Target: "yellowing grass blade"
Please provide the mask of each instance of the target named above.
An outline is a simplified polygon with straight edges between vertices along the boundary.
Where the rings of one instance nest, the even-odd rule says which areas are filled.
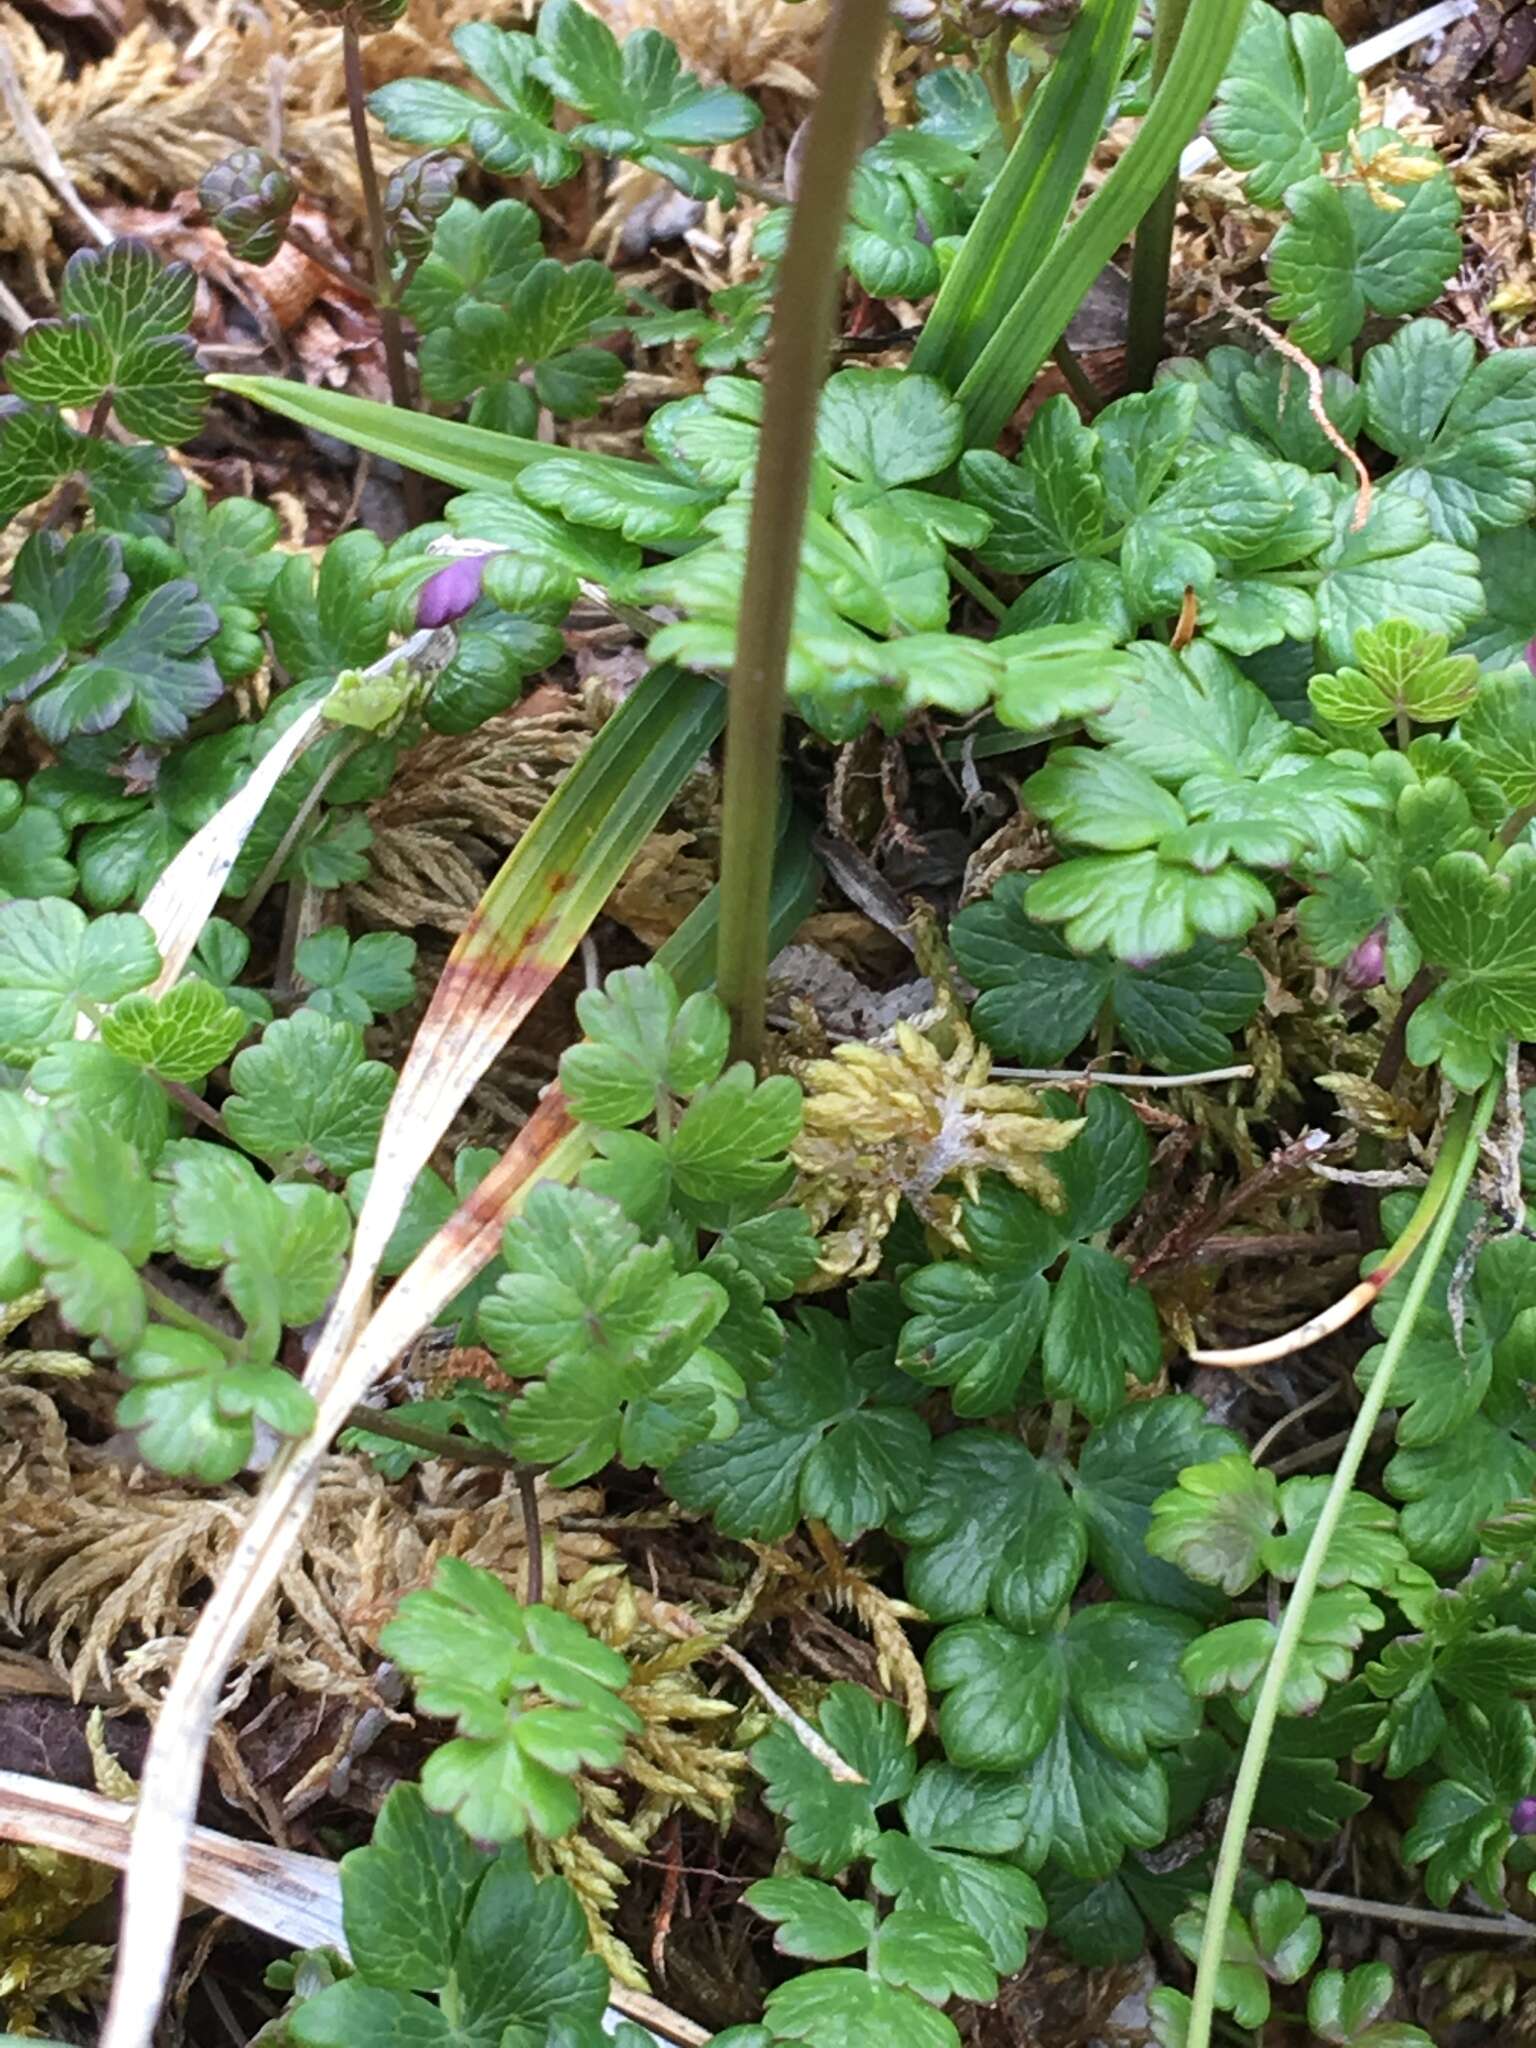
[[[308,1514],[325,1446],[378,1367],[376,1349],[357,1346],[382,1253],[412,1187],[464,1099],[565,963],[665,809],[723,726],[724,696],[718,685],[675,669],[655,671],[609,721],[551,798],[492,883],[451,955],[410,1052],[390,1106],[348,1268],[305,1375],[320,1410],[312,1437],[286,1446],[267,1474],[243,1536],[193,1635],[160,1711],[143,1776],[128,1872],[116,1974],[100,2048],[149,2048],[171,1962],[204,1753],[223,1677]],[[520,1137],[527,1155],[544,1140],[532,1126]]]

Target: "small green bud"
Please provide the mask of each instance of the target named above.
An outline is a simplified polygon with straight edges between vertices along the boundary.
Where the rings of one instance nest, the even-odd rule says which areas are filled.
[[[284,242],[298,192],[294,180],[282,165],[259,148],[239,148],[206,171],[198,186],[200,204],[236,258],[259,266],[270,262]]]

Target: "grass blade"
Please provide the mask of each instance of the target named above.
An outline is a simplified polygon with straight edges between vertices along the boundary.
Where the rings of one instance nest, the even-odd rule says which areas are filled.
[[[217,376],[208,378],[209,384],[249,400],[282,417],[460,489],[510,489],[520,471],[561,451],[552,445],[273,377]],[[655,467],[584,450],[582,464],[617,474],[656,477]]]
[[[465,1097],[563,965],[690,771],[723,728],[724,694],[715,684],[672,668],[655,671],[607,724],[553,795],[493,882],[453,951],[412,1047],[390,1106],[347,1271],[305,1374],[320,1409],[314,1434],[283,1449],[266,1476],[246,1528],[184,1654],[157,1720],[141,1784],[114,1985],[100,2048],[149,2048],[170,1967],[180,1914],[182,1882],[208,1735],[225,1674],[306,1519],[326,1445],[367,1383],[356,1340],[365,1322],[382,1253],[411,1188]]]
[[[1182,148],[1204,116],[1224,72],[1246,10],[1247,0],[1195,0],[1163,82],[1130,147],[1012,305],[959,387],[969,446],[993,445],[1094,280],[1129,235],[1175,169]]]
[[[998,325],[1035,278],[1060,234],[1102,133],[1123,66],[1137,12],[1137,0],[1087,0],[1063,48],[1030,105],[1019,137],[948,273],[913,354],[911,367],[958,388]]]

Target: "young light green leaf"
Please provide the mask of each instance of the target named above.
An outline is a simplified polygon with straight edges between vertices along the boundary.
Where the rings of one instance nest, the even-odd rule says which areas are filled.
[[[1186,1468],[1179,1473],[1177,1486],[1154,1502],[1147,1546],[1153,1555],[1176,1564],[1191,1577],[1234,1597],[1247,1590],[1261,1574],[1264,1544],[1279,1518],[1278,1488],[1270,1472],[1255,1469],[1245,1454],[1230,1454],[1218,1460]]]
[[[580,1819],[581,1804],[571,1778],[584,1766],[612,1769],[641,1722],[619,1696],[630,1675],[625,1661],[572,1618],[542,1606],[522,1607],[492,1573],[450,1557],[439,1562],[432,1590],[408,1594],[380,1637],[382,1649],[415,1679],[419,1706],[427,1713],[457,1720],[459,1736],[432,1752],[421,1782],[429,1806],[453,1814],[473,1840],[504,1841],[531,1828],[550,1837],[567,1833]]]
[[[1320,1973],[1308,1990],[1307,2020],[1314,2034],[1332,2048],[1433,2048],[1432,2037],[1416,2025],[1381,2018],[1394,1998],[1396,1988],[1391,1968],[1383,1963],[1364,1963],[1347,1972],[1329,1969]]]
[[[655,964],[619,970],[607,977],[601,990],[586,990],[577,1000],[577,1018],[586,1036],[585,1042],[567,1051],[561,1059],[561,1081],[575,1115],[583,1121],[611,1131],[649,1119],[666,1097],[688,1098],[719,1076],[729,1050],[729,1022],[724,1008],[712,994],[699,992],[682,1001],[665,969]]]
[[[1480,1085],[1509,1038],[1523,1038],[1536,1029],[1536,850],[1518,845],[1510,849],[1492,872],[1475,852],[1449,853],[1407,879],[1404,913],[1428,963],[1443,971],[1445,978],[1409,1021],[1408,1056],[1421,1066],[1444,1060],[1451,1077],[1462,1087]]]
[[[1332,1686],[1344,1683],[1352,1672],[1354,1655],[1369,1632],[1382,1626],[1386,1616],[1360,1588],[1346,1584],[1316,1595],[1309,1606],[1305,1628],[1281,1694],[1280,1714],[1293,1716],[1316,1714]],[[1215,1628],[1189,1646],[1182,1663],[1183,1675],[1195,1694],[1204,1700],[1226,1691],[1235,1694],[1240,1712],[1250,1714],[1259,1683],[1267,1667],[1278,1631],[1274,1622],[1251,1618]]]
[[[370,95],[369,106],[393,139],[433,149],[464,145],[485,169],[498,176],[513,177],[529,173],[542,185],[558,185],[575,174],[582,162],[581,150],[553,127],[554,98],[538,64],[532,37],[499,29],[486,22],[467,22],[453,32],[453,46],[471,73],[494,96],[492,102],[433,79],[407,78],[388,83]]]
[[[156,997],[133,993],[123,998],[102,1022],[101,1037],[105,1047],[168,1081],[200,1086],[209,1074],[228,1059],[250,1029],[250,1018],[208,983],[193,978]]]
[[[1428,633],[1403,620],[1390,620],[1375,628],[1361,628],[1355,635],[1355,666],[1312,677],[1307,692],[1320,717],[1341,728],[1377,728],[1400,715],[1416,723],[1447,723],[1467,711],[1480,691],[1477,661],[1464,654],[1450,655],[1446,635]]]

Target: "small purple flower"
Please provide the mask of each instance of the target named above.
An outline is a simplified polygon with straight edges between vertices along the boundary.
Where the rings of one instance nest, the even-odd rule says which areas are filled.
[[[1378,928],[1357,946],[1344,965],[1344,979],[1352,987],[1361,990],[1379,985],[1385,977],[1386,959],[1386,936],[1384,928]]]
[[[1536,674],[1536,638],[1527,643],[1525,650],[1525,658],[1529,668]]]
[[[1526,1797],[1516,1802],[1511,1812],[1509,1822],[1512,1832],[1518,1836],[1536,1834],[1536,1797]]]
[[[418,628],[435,628],[460,618],[473,608],[480,598],[485,566],[490,557],[487,553],[453,558],[421,586],[417,596],[416,623]]]

